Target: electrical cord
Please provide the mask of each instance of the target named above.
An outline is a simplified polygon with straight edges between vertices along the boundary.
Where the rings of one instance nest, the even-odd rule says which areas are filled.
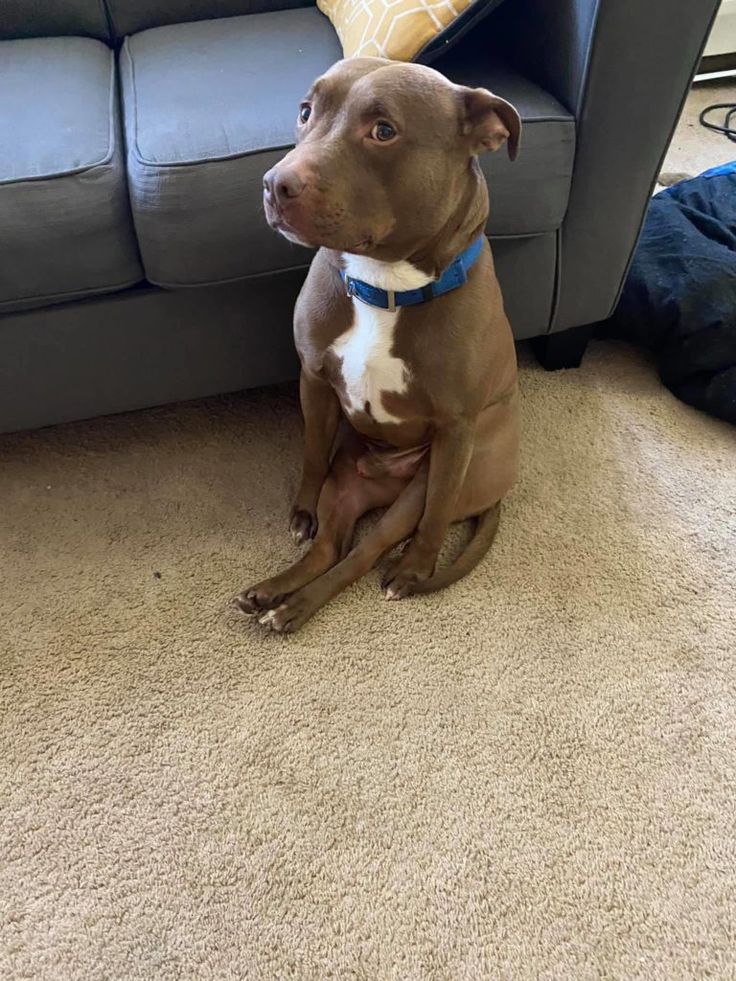
[[[736,142],[736,127],[731,125],[731,120],[736,114],[736,103],[716,103],[705,108],[699,115],[699,120],[702,125],[710,130],[724,134],[731,142]],[[706,119],[708,115],[717,110],[727,110],[723,125],[719,125]]]

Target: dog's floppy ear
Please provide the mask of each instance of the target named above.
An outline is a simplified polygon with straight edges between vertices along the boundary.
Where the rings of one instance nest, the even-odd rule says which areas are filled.
[[[461,91],[463,118],[463,133],[471,139],[472,152],[477,154],[487,150],[498,150],[506,140],[509,157],[512,161],[516,158],[520,141],[521,121],[518,113],[514,107],[505,100],[482,88],[468,88],[462,87]]]

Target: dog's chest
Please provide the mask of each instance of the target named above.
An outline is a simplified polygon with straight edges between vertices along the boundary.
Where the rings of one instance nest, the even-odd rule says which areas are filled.
[[[379,422],[394,422],[398,419],[385,410],[382,400],[383,392],[403,393],[407,390],[409,378],[408,369],[403,360],[392,353],[396,325],[399,314],[368,306],[354,299],[354,318],[352,326],[333,343],[332,350],[339,360],[344,392],[343,398],[345,411],[349,413],[366,412]]]
[[[366,304],[354,297],[352,301],[353,319],[351,326],[331,344],[331,350],[339,361],[343,384],[343,407],[348,414],[364,412],[380,423],[401,422],[400,418],[387,411],[383,402],[383,393],[404,394],[408,389],[411,371],[403,359],[395,354],[396,329],[401,314],[400,310],[390,311]],[[357,256],[344,256],[347,272],[353,278],[363,280],[383,289],[399,291],[418,288],[430,281],[427,276],[406,262],[387,264]]]

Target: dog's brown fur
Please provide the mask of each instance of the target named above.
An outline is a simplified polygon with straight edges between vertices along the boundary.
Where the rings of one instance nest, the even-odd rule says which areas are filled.
[[[496,534],[500,503],[516,479],[519,432],[515,350],[488,243],[462,287],[420,305],[400,308],[390,356],[403,360],[408,380],[403,392],[381,391],[382,409],[394,419],[378,422],[369,403],[358,410],[347,401],[341,360],[332,346],[354,324],[356,299],[348,298],[340,273],[344,253],[366,256],[383,263],[407,262],[433,279],[483,231],[487,219],[489,195],[475,156],[484,149],[496,149],[507,141],[512,159],[519,145],[520,119],[512,106],[485,90],[456,87],[432,69],[374,59],[355,59],[339,63],[311,87],[296,147],[265,177],[265,210],[271,224],[293,239],[319,247],[295,311],[295,337],[302,364],[300,391],[305,423],[304,473],[292,512],[291,529],[297,541],[313,540],[307,553],[290,569],[241,593],[237,600],[242,610],[260,614],[261,622],[277,631],[293,631],[334,595],[372,567],[382,555],[411,535],[410,543],[383,580],[388,599],[439,588],[462,576],[480,560]],[[477,516],[476,536],[456,564],[435,572],[437,558],[450,522]],[[381,506],[388,509],[360,544],[350,549],[354,524],[364,512]],[[380,120],[389,121],[397,137],[378,142],[374,125]]]

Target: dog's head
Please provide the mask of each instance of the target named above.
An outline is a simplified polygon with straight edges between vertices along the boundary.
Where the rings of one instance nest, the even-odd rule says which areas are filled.
[[[496,150],[506,142],[511,160],[517,155],[521,126],[518,113],[509,103],[486,90],[457,86],[431,68],[373,58],[341,60],[314,83],[298,110],[297,146],[264,176],[264,207],[269,224],[295,242],[394,261],[408,257],[422,244],[441,234],[478,182],[476,156],[486,150]]]

